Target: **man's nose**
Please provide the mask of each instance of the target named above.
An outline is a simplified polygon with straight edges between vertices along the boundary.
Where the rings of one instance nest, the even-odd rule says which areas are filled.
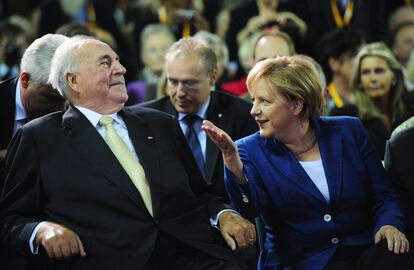
[[[118,61],[115,67],[115,74],[122,75],[124,75],[126,72],[126,68],[119,62]]]
[[[180,96],[184,96],[186,95],[186,91],[183,83],[181,82],[180,81],[177,85],[177,95]]]

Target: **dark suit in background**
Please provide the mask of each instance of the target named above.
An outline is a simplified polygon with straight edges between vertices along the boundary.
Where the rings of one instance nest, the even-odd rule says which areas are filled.
[[[241,99],[219,91],[212,91],[210,95],[210,102],[207,111],[206,119],[211,121],[226,132],[235,140],[249,135],[257,131],[258,127],[254,120],[250,115],[251,104]],[[206,152],[206,156],[205,171],[206,181],[209,185],[211,191],[229,200],[224,185],[224,172],[222,156],[219,150],[207,135]],[[159,110],[170,114],[176,117],[178,113],[172,104],[168,96],[157,100],[144,103],[139,105]],[[243,213],[247,218],[253,219],[249,210],[248,213]]]
[[[413,175],[414,171],[413,169],[414,161],[414,127],[410,127],[391,137],[391,139],[387,141],[384,160],[385,164],[385,168],[390,175],[390,177],[395,187],[399,194],[401,207],[407,219],[407,237],[412,244],[414,240],[414,179]]]
[[[6,150],[9,143],[12,140],[15,118],[16,105],[15,101],[16,93],[16,88],[18,81],[18,77],[14,78],[8,79],[0,83],[0,150]],[[1,250],[0,258],[2,269],[19,269],[17,270],[25,269],[25,263],[23,258],[16,257],[15,254],[11,254],[8,250],[5,251]],[[0,158],[0,194],[3,185],[4,171],[5,161]],[[2,248],[0,244],[0,249]]]
[[[16,89],[18,78],[12,78],[1,82],[0,85],[0,130],[1,128],[0,137],[0,150],[5,150],[11,139],[13,134],[15,115],[16,104],[15,103]]]

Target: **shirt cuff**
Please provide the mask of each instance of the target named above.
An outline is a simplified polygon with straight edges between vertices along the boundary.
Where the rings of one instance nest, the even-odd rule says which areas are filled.
[[[241,215],[238,212],[232,209],[225,209],[221,210],[216,216],[210,218],[210,224],[214,227],[218,229],[219,229],[218,225],[219,219],[221,214],[225,212],[233,212],[239,215]]]
[[[40,222],[34,229],[29,240],[29,244],[30,250],[32,253],[33,254],[38,254],[38,251],[39,247],[35,242],[35,238],[37,233],[40,228],[41,225],[47,221],[42,221],[44,222]]]

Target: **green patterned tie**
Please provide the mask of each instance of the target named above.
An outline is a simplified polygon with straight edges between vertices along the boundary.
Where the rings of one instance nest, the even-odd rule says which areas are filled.
[[[152,217],[153,214],[150,189],[146,178],[144,170],[139,162],[132,153],[131,151],[115,129],[112,124],[113,120],[111,116],[102,116],[99,121],[101,126],[105,127],[105,135],[106,141],[109,147],[120,163],[129,176],[136,187],[139,191],[143,199],[145,205]]]

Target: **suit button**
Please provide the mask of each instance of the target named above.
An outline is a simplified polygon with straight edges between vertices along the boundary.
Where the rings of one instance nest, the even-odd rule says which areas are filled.
[[[242,199],[244,203],[248,203],[249,202],[249,198],[244,194],[242,195]]]
[[[335,237],[331,239],[331,243],[334,244],[338,244],[339,243],[339,239]]]
[[[323,218],[324,218],[324,221],[329,222],[332,220],[332,216],[328,214],[325,214]]]

